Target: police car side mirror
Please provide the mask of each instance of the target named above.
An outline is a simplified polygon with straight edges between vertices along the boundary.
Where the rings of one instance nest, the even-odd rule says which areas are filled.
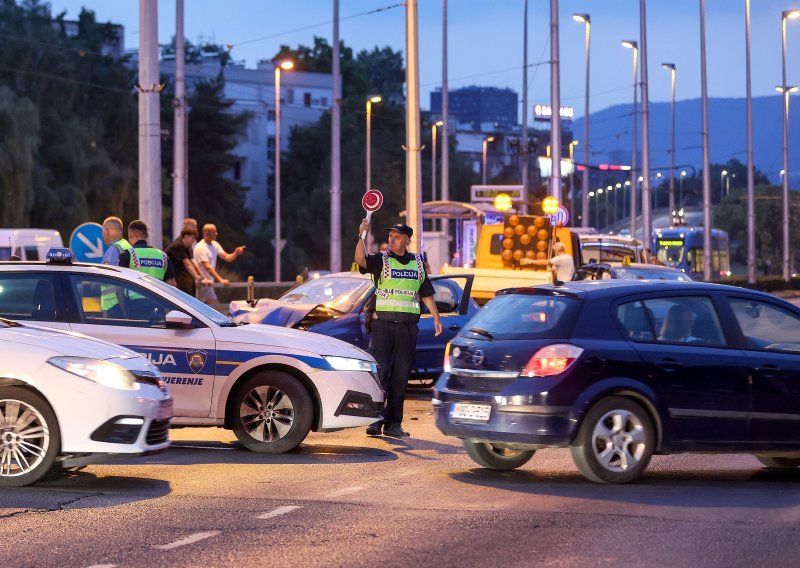
[[[190,327],[192,323],[192,317],[182,312],[174,310],[167,313],[165,317],[166,327],[170,329],[181,329]]]

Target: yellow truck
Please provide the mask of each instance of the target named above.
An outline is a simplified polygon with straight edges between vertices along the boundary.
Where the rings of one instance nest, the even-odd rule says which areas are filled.
[[[443,266],[441,274],[473,274],[472,296],[481,304],[492,298],[497,291],[505,288],[533,286],[553,282],[552,271],[544,267],[522,266],[522,259],[549,259],[552,255],[552,247],[555,242],[563,242],[567,254],[572,255],[576,268],[581,265],[578,236],[567,228],[551,226],[549,218],[545,216],[523,215],[504,215],[503,224],[480,224],[476,246],[474,266]]]

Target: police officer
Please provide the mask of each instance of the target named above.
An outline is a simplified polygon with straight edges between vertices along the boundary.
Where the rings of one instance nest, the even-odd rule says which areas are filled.
[[[128,240],[133,243],[131,247],[120,254],[118,265],[140,271],[174,286],[176,285],[174,268],[168,261],[167,254],[147,243],[148,235],[148,228],[145,222],[140,220],[134,220],[128,226]]]
[[[382,434],[393,437],[404,437],[409,435],[401,426],[405,393],[415,355],[421,298],[434,318],[435,336],[442,333],[442,324],[434,299],[434,289],[426,273],[421,255],[409,253],[407,249],[414,230],[404,224],[398,223],[388,228],[388,251],[366,255],[364,242],[360,239],[360,235],[369,228],[368,220],[363,220],[359,229],[359,236],[354,259],[362,272],[371,274],[376,285],[375,300],[375,310],[371,324],[369,350],[379,365],[381,384],[386,394],[386,404],[381,420],[367,427],[367,435],[376,436]]]
[[[131,248],[131,244],[123,236],[123,222],[119,217],[113,216],[109,216],[102,222],[102,237],[105,243],[108,247],[102,259],[102,264],[118,265],[121,253]],[[110,317],[123,317],[114,287],[105,285],[101,285],[101,309]]]

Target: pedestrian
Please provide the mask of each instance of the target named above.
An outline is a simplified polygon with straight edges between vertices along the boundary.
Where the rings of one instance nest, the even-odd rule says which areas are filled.
[[[123,222],[119,217],[113,216],[109,216],[102,222],[102,236],[105,243],[108,247],[102,259],[102,263],[115,266],[118,265],[120,254],[132,247],[130,242],[123,237]]]
[[[185,225],[179,236],[165,251],[171,264],[175,271],[175,275],[176,283],[178,288],[191,296],[196,296],[196,285],[210,286],[212,282],[202,277],[192,259],[192,246],[197,242],[197,232],[189,227],[191,225]]]
[[[523,266],[529,265],[550,267],[555,270],[555,280],[563,282],[572,280],[575,273],[575,268],[573,258],[567,253],[564,245],[560,242],[556,242],[553,246],[554,257],[550,259],[521,259],[519,263]]]
[[[227,253],[216,240],[218,233],[216,226],[212,224],[205,224],[203,228],[203,239],[196,244],[194,250],[194,258],[202,277],[212,282],[216,281],[226,286],[230,286],[230,281],[220,276],[216,270],[217,259],[221,258],[227,262],[232,262],[244,253],[246,246],[237,246],[232,253]],[[198,291],[198,298],[208,304],[219,303],[213,286],[203,286]]]
[[[120,254],[118,265],[140,271],[169,284],[175,286],[175,271],[166,254],[162,251],[148,244],[149,231],[145,221],[135,220],[128,224],[128,241],[133,243],[131,247]]]
[[[102,237],[105,243],[108,247],[105,252],[101,262],[104,264],[115,266],[119,264],[119,260],[121,253],[131,248],[130,242],[123,237],[123,222],[119,217],[113,216],[109,216],[102,222]],[[106,285],[101,285],[100,294],[100,304],[101,308],[108,318],[123,318],[124,314],[121,309],[115,287]]]
[[[387,229],[389,251],[366,254],[364,242],[360,237],[356,246],[354,259],[361,273],[370,273],[376,286],[375,297],[375,310],[369,315],[371,323],[369,350],[379,365],[380,381],[386,395],[386,402],[381,419],[367,428],[367,435],[379,436],[382,429],[384,435],[394,437],[405,437],[409,435],[402,427],[404,396],[415,355],[421,299],[434,318],[435,336],[442,334],[442,323],[434,299],[434,289],[424,268],[422,255],[407,252],[414,230],[400,222]],[[369,223],[365,218],[358,229],[359,236],[369,229]]]

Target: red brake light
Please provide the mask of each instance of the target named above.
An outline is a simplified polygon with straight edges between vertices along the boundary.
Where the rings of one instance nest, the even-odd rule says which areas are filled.
[[[568,344],[553,344],[539,349],[531,358],[520,373],[521,376],[528,377],[546,377],[560,374],[567,370],[580,356],[583,352],[583,348]]]

